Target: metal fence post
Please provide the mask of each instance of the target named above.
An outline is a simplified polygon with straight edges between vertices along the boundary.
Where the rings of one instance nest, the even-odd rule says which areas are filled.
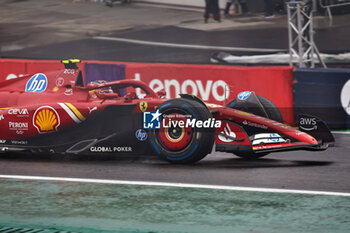
[[[287,3],[288,23],[288,29],[289,49],[290,59],[289,64],[292,65],[294,64],[301,68],[308,67],[315,67],[315,60],[318,59],[321,65],[326,69],[326,64],[324,63],[315,43],[313,38],[314,34],[313,26],[312,19],[313,21],[312,12],[312,4],[306,4],[301,1],[293,1]]]

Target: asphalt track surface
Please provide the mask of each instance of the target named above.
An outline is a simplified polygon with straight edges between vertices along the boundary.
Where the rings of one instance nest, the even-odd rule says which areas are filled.
[[[8,0],[3,2],[0,11],[6,17],[0,18],[0,33],[5,36],[0,37],[1,53],[2,57],[45,59],[58,59],[77,56],[82,59],[110,60],[150,62],[207,63],[214,50],[163,47],[103,40],[98,40],[95,36],[99,36],[178,44],[193,44],[205,46],[222,46],[271,49],[286,49],[287,33],[284,15],[271,20],[262,20],[260,16],[226,19],[220,24],[203,24],[202,13],[171,9],[156,8],[135,4],[124,6],[117,5],[112,8],[106,8],[102,4],[76,3],[67,0],[57,1],[16,1]],[[213,153],[198,164],[189,166],[169,164],[157,158],[145,155],[140,157],[120,156],[99,156],[66,161],[61,159],[51,160],[48,156],[30,155],[1,155],[0,174],[27,175],[131,180],[158,181],[260,187],[350,192],[349,169],[349,155],[350,135],[336,134],[337,146],[322,152],[297,151],[271,154],[265,158],[255,161],[246,161],[224,153]],[[332,28],[323,18],[316,20],[315,25],[317,34],[316,41],[321,51],[331,50],[341,52],[350,51],[348,40],[350,36],[348,15],[335,17]],[[243,49],[234,53],[242,55],[252,53]]]
[[[100,155],[78,158],[51,158],[47,155],[29,155],[3,154],[0,158],[0,167],[1,175],[16,175],[58,177],[83,178],[118,180],[168,182],[175,183],[203,184],[234,186],[289,189],[344,192],[350,192],[350,183],[349,179],[350,161],[349,151],[350,139],[350,134],[336,134],[336,146],[325,151],[320,152],[298,151],[274,153],[255,161],[244,160],[227,153],[218,153],[214,152],[198,163],[193,165],[175,165],[167,163],[156,156],[104,155]]]
[[[203,64],[210,63],[210,58],[215,52],[222,51],[228,52],[237,56],[269,54],[273,52],[250,51],[240,50],[242,51],[230,50],[201,50],[193,48],[177,48],[154,46],[124,42],[120,42],[105,40],[98,40],[93,37],[84,39],[65,42],[23,49],[19,51],[6,51],[2,53],[3,57],[14,58],[59,59],[66,57],[76,57],[78,53],[79,58],[86,60],[90,59],[110,61],[147,62],[180,63],[198,63]],[[286,47],[288,46],[287,29],[283,28],[262,29],[248,30],[222,31],[211,33],[190,29],[186,29],[170,26],[162,27],[130,32],[126,31],[108,35],[109,38],[117,38],[142,40],[147,42],[151,41],[181,44],[232,46],[246,48],[255,48],[274,49],[287,52]],[[342,28],[331,29],[319,31],[316,42],[322,52],[339,53],[348,51],[349,47],[347,38],[349,38],[349,31]],[[330,41],[337,41],[337,43],[330,43]],[[271,35],[277,35],[272,38]]]
[[[292,232],[348,232],[350,228],[349,202],[350,190],[348,175],[350,167],[349,150],[350,135],[336,133],[336,146],[323,152],[289,152],[272,154],[262,159],[251,161],[235,158],[230,154],[212,153],[195,165],[177,165],[169,164],[154,156],[92,156],[78,159],[64,158],[51,158],[47,155],[27,155],[3,154],[0,158],[0,232],[38,232],[55,233],[59,232],[82,233],[151,233],[185,233],[267,232],[271,233]]]
[[[56,1],[14,1],[6,0],[0,9],[0,13],[4,15],[0,20],[0,33],[1,57],[10,58],[55,59],[78,57],[82,59],[145,62],[208,63],[211,55],[218,51],[198,49],[164,47],[94,39],[96,36],[153,41],[167,43],[273,49],[285,49],[287,42],[286,27],[272,26],[270,21],[259,21],[256,25],[245,28],[228,25],[230,23],[247,23],[243,18],[225,20],[219,29],[210,30],[214,23],[203,26],[202,13],[153,8],[137,5],[131,5],[123,9],[116,7],[108,9],[96,4],[79,4],[80,11],[76,11],[70,0],[61,5]],[[325,151],[318,152],[300,151],[273,153],[259,160],[251,161],[240,159],[230,154],[214,152],[201,161],[193,165],[172,165],[155,156],[100,155],[78,158],[51,157],[47,155],[0,154],[0,175],[12,175],[79,178],[155,182],[160,182],[248,187],[325,191],[350,193],[350,134],[335,134],[336,146]],[[288,232],[345,232],[350,229],[348,220],[340,218],[332,223],[344,224],[337,228],[336,224],[331,229],[332,222],[323,220],[330,216],[335,218],[336,214],[325,213],[318,219],[307,219],[315,212],[335,203],[327,203],[311,208],[311,212],[295,213],[298,218],[292,215],[285,216],[284,221],[273,221],[273,216],[290,211],[290,209],[310,206],[302,201],[298,206],[286,202],[301,201],[300,197],[289,197],[277,202],[278,197],[273,195],[271,200],[278,208],[268,214],[261,209],[260,216],[256,211],[264,206],[266,202],[256,202],[257,196],[250,197],[243,201],[243,207],[247,207],[247,203],[254,203],[248,208],[238,208],[238,212],[230,212],[250,216],[251,221],[236,220],[238,225],[251,224],[251,228],[239,228],[239,232],[254,232],[263,224],[272,226],[264,228],[261,232],[280,232],[281,228]],[[47,200],[46,195],[50,194],[45,188],[60,184],[65,187],[70,186],[63,182],[55,182],[41,186],[34,183],[19,182],[27,185],[26,190],[2,179],[0,191],[6,194],[2,196],[0,207],[8,210],[0,213],[0,220],[8,220],[6,225],[18,226],[14,220],[29,217],[24,214],[15,215],[23,208],[31,215],[45,212],[29,212],[39,200]],[[318,26],[316,42],[322,52],[341,52],[350,51],[348,40],[350,33],[348,29],[349,20],[346,16],[336,27]],[[298,219],[301,224],[307,225],[307,220],[315,224],[321,222],[328,223],[317,228],[298,228],[289,223],[290,219]],[[25,206],[15,205],[22,200],[21,192],[33,194],[31,189],[44,195],[37,199],[29,199]],[[242,197],[239,201],[228,198],[222,203],[223,199],[210,200],[222,205],[214,208],[224,209],[233,202],[242,207]],[[348,204],[340,202],[334,206],[341,216],[349,215]],[[57,211],[71,211],[72,217],[79,208],[62,208],[71,202],[55,204]],[[213,211],[213,215],[223,216],[220,221],[213,221],[213,225],[225,224],[227,213]],[[166,213],[172,200],[165,199],[166,207],[160,212],[171,218]],[[260,54],[243,50],[234,52],[235,55]],[[61,214],[56,214],[52,220],[53,224],[61,219]],[[162,227],[155,224],[148,228],[155,232]],[[217,194],[213,190],[214,194],[198,199],[209,203],[209,197]],[[132,13],[137,22],[132,22],[126,17]],[[272,21],[276,24],[285,19],[278,17]],[[184,210],[194,203],[189,200],[187,205],[181,206]],[[145,17],[135,14],[140,11],[151,16]],[[159,215],[154,215],[152,221],[157,224]],[[90,192],[95,188],[83,189],[85,193]],[[182,194],[164,193],[177,196],[186,193],[182,190]],[[131,212],[128,216],[132,218],[137,213]],[[144,197],[142,193],[137,197],[135,201]],[[146,197],[157,199],[157,194]],[[203,211],[198,203],[198,213]],[[206,216],[192,215],[199,219]],[[171,22],[177,20],[183,22],[179,24]],[[223,228],[222,233],[232,228]],[[72,197],[71,203],[78,204]],[[179,218],[179,223],[184,223],[183,219]],[[63,194],[58,191],[59,199]],[[61,190],[61,186],[52,189]],[[184,212],[175,212],[180,216]],[[214,231],[219,228],[207,228]],[[96,199],[89,199],[91,204]],[[41,221],[47,220],[42,215]],[[95,25],[96,21],[104,22]],[[109,217],[101,214],[101,218]],[[78,196],[84,199],[84,194]],[[153,207],[153,213],[158,211]],[[151,211],[146,215],[151,216]],[[284,228],[289,224],[290,228]]]

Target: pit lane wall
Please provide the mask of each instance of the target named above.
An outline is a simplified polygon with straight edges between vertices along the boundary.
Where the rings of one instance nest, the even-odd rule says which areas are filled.
[[[271,100],[280,110],[286,123],[294,124],[293,97],[293,67],[243,67],[216,65],[198,65],[147,63],[104,62],[98,61],[84,61],[79,65],[82,70],[85,70],[85,80],[94,81],[92,80],[105,79],[111,81],[111,77],[117,79],[136,79],[144,81],[156,92],[164,89],[167,93],[167,98],[175,98],[181,93],[187,93],[197,95],[205,101],[217,104],[224,104],[225,98],[229,101],[235,99],[238,93],[248,90],[254,91],[258,95],[263,96]],[[19,77],[26,74],[31,74],[56,69],[62,69],[63,65],[59,61],[0,59],[0,80]],[[110,73],[115,71],[115,75]]]

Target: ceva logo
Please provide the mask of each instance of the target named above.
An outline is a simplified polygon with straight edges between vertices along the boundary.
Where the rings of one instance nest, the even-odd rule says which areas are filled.
[[[47,87],[47,82],[48,84],[47,78],[44,74],[40,73],[33,75],[28,81],[26,85],[25,92],[35,92],[37,93],[45,91]]]

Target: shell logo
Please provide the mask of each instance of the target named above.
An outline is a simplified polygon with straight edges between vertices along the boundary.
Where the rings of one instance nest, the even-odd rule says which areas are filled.
[[[58,114],[55,109],[49,106],[44,106],[39,108],[38,108],[34,114],[33,120],[33,124],[37,129],[39,133],[47,133],[57,131],[57,129],[60,124],[60,119]]]

